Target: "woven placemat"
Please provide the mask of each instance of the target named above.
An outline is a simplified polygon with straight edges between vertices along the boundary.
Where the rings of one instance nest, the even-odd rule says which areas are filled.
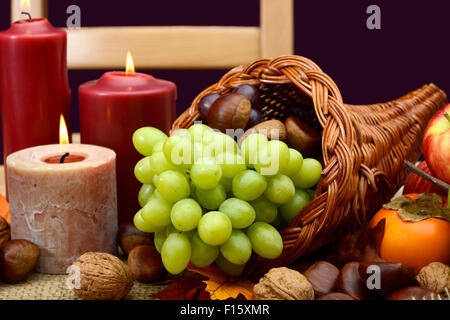
[[[66,283],[67,275],[50,275],[34,273],[28,276],[27,279],[20,283],[12,285],[0,283],[0,300],[79,300],[73,291],[67,288]],[[125,298],[125,300],[151,300],[150,295],[158,292],[164,289],[166,286],[157,286],[139,283],[136,280],[130,293]]]

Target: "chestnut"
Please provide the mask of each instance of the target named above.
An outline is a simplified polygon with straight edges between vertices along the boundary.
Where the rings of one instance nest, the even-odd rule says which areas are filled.
[[[220,96],[220,94],[216,93],[212,93],[204,96],[199,100],[198,105],[198,109],[201,119],[206,122],[208,121],[208,113],[211,106]]]
[[[348,294],[354,298],[359,300],[363,300],[367,299],[368,295],[368,291],[359,274],[359,262],[350,262],[345,265],[340,272],[339,276],[337,280],[337,291]]]
[[[8,224],[6,220],[2,217],[0,217],[0,245],[9,240],[10,240],[10,229]]]
[[[312,284],[316,298],[326,294],[333,292],[336,286],[337,280],[340,272],[338,268],[328,262],[323,261],[319,261],[314,264],[307,269],[304,274],[308,281]]]
[[[310,126],[294,117],[288,117],[285,121],[285,125],[287,133],[286,141],[290,148],[296,149],[301,153],[304,158],[308,158],[317,156],[320,152],[321,146],[321,136]]]
[[[242,84],[232,90],[232,92],[238,93],[244,95],[251,102],[252,108],[256,108],[258,106],[260,99],[260,92],[258,88],[256,86],[248,84]]]
[[[162,262],[161,257],[159,253],[155,247],[146,245],[141,245],[132,249],[128,256],[128,265],[138,281],[143,283],[147,283],[156,281],[162,278],[167,273]]]
[[[325,295],[320,296],[317,300],[355,300],[353,297],[347,294],[338,292],[333,292]]]
[[[363,283],[368,289],[369,295],[374,298],[378,297],[380,298],[387,297],[395,291],[402,288],[416,284],[416,272],[414,268],[399,263],[381,262],[360,262],[359,269],[359,274]],[[378,284],[376,278],[378,276]],[[377,276],[376,272],[380,273]]]
[[[265,120],[262,113],[259,110],[251,108],[250,114],[249,121],[248,121],[246,129],[249,129],[255,126],[260,123],[264,122]]]
[[[36,267],[39,258],[40,252],[39,248],[34,244],[27,240],[11,240],[4,243],[0,246],[0,281],[8,283],[17,283],[25,279],[28,274]]]
[[[244,95],[237,93],[227,93],[216,100],[211,106],[208,113],[208,125],[225,133],[227,129],[245,129],[250,117],[251,107],[251,103]]]
[[[122,223],[119,227],[117,239],[120,247],[127,256],[131,250],[135,247],[139,245],[153,245],[154,242],[152,233],[146,233],[139,230],[135,227],[133,223]]]
[[[404,288],[394,292],[388,299],[389,300],[442,300],[443,298],[442,296],[430,290],[417,286],[413,286],[405,288]]]

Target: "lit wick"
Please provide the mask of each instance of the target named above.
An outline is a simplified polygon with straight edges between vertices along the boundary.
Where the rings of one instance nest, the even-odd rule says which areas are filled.
[[[27,15],[29,20],[33,19],[32,18],[31,14],[28,12],[22,11],[21,14],[23,15]]]
[[[67,152],[67,153],[64,154],[60,159],[60,163],[63,164],[66,158],[67,157],[71,154]]]

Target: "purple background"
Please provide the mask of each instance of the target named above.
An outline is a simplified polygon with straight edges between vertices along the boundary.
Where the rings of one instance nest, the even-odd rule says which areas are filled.
[[[447,0],[432,0],[415,2],[400,0],[392,1],[356,0],[338,1],[326,0],[313,2],[295,0],[295,54],[310,58],[334,79],[347,103],[364,104],[391,100],[426,83],[433,82],[445,91],[450,92],[448,53],[446,44],[449,40],[448,7]],[[240,25],[259,26],[259,0],[230,0],[224,1],[198,0],[184,1],[168,0],[160,1],[60,0],[49,0],[49,20],[57,27],[64,27],[67,19],[66,8],[72,4],[80,5],[82,13],[82,26],[143,25]],[[220,78],[227,70],[143,70],[138,68],[138,72],[144,72],[175,82],[179,91],[177,110],[178,115],[188,107],[193,99],[200,91]],[[79,131],[78,103],[77,94],[79,85],[86,81],[99,78],[106,70],[70,70],[69,76],[72,92],[71,121],[73,131]],[[366,28],[367,7],[375,3],[381,7],[382,29],[371,31]],[[9,27],[9,1],[0,1],[0,31]]]

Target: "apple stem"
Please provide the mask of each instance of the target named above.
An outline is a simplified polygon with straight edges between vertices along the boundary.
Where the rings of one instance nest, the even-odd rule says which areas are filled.
[[[404,167],[409,171],[440,187],[441,188],[450,193],[450,185],[441,180],[436,178],[422,170],[417,167],[412,163],[409,161],[405,161],[404,163]]]
[[[444,115],[446,119],[450,122],[450,115],[446,112],[445,111]]]

